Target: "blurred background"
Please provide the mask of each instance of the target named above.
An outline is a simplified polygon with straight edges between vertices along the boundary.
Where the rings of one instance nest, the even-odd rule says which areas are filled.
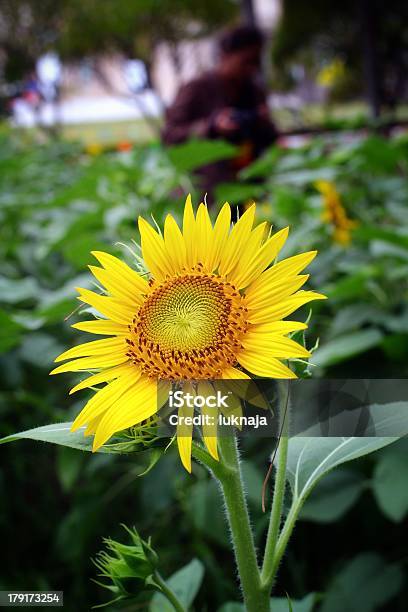
[[[307,345],[316,347],[308,375],[338,378],[406,378],[408,373],[408,4],[402,1],[244,0],[193,2],[186,0],[2,0],[0,7],[0,256],[0,436],[47,423],[72,420],[86,399],[67,396],[75,376],[48,378],[55,356],[81,339],[69,326],[79,319],[74,287],[92,285],[86,266],[92,263],[91,250],[104,249],[131,262],[137,239],[137,215],[153,216],[160,224],[169,211],[179,218],[188,191],[197,204],[206,194],[214,216],[225,199],[242,210],[252,199],[258,203],[258,220],[266,220],[276,229],[292,226],[284,256],[317,248],[320,255],[310,268],[310,285],[330,298],[314,305]],[[135,525],[145,539],[151,534],[167,577],[195,556],[205,564],[205,580],[195,603],[197,611],[234,610],[222,605],[236,598],[236,576],[218,490],[197,465],[192,477],[183,472],[172,448],[143,479],[144,456],[89,455],[27,441],[0,446],[0,589],[64,589],[66,611],[86,610],[107,600],[107,594],[92,580],[98,573],[91,560],[102,546],[102,536],[122,538],[120,523]],[[339,595],[347,593],[358,612],[407,610],[408,444],[404,441],[334,472],[314,490],[282,566],[277,595],[295,600],[294,611],[345,612]],[[244,442],[244,470],[257,541],[263,543],[267,520],[261,511],[261,487],[274,441],[257,439]],[[149,610],[149,601],[142,601],[136,609]],[[298,313],[303,321],[309,310]]]

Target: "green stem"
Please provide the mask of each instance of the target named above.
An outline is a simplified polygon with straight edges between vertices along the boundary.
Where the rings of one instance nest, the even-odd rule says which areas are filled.
[[[254,542],[243,485],[237,443],[235,436],[224,435],[219,437],[219,447],[221,455],[223,468],[221,474],[220,481],[225,501],[237,565],[241,583],[244,601],[247,612],[269,612],[269,594],[262,591],[260,576],[256,555]]]
[[[276,547],[270,574],[272,584],[278,568],[286,549],[300,511],[302,504],[300,503],[291,507],[278,540]]]
[[[276,572],[275,563],[275,552],[277,548],[279,531],[281,525],[283,505],[286,485],[286,479],[287,461],[289,438],[289,407],[288,388],[281,386],[281,390],[280,397],[284,399],[281,403],[282,421],[280,425],[281,434],[278,449],[276,474],[272,506],[270,517],[261,576],[262,587],[270,593]]]
[[[162,593],[168,600],[172,605],[177,612],[186,612],[186,608],[182,605],[173,591],[168,585],[159,573],[158,571],[154,571],[154,577],[155,581],[160,587]]]

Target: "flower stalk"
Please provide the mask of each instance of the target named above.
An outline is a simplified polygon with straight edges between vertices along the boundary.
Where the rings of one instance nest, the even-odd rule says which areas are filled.
[[[219,483],[223,492],[235,555],[245,605],[247,612],[270,612],[270,595],[279,565],[294,527],[297,517],[290,511],[281,532],[282,515],[286,484],[287,461],[289,438],[289,391],[287,383],[280,383],[279,394],[281,407],[280,438],[278,449],[276,474],[272,505],[263,561],[262,570],[259,569],[256,553],[255,544],[248,511],[241,470],[237,441],[235,435],[221,435],[218,439],[220,454],[220,462],[215,461],[202,446],[193,443],[192,453],[195,458],[206,466]]]
[[[269,594],[262,589],[260,573],[257,560],[255,546],[244,489],[237,442],[235,435],[223,435],[218,438],[220,454],[220,462],[215,461],[204,448],[193,442],[192,455],[207,468],[220,485],[224,498],[231,535],[245,605],[247,612],[270,612],[269,601]]]
[[[276,553],[278,545],[278,539],[282,518],[283,503],[285,494],[287,462],[289,439],[289,420],[290,416],[289,403],[289,390],[288,385],[280,382],[279,387],[281,403],[284,408],[281,415],[280,432],[280,438],[278,446],[276,474],[272,505],[269,524],[261,576],[261,582],[264,589],[270,592],[272,588],[278,565],[280,560],[276,563]]]
[[[269,612],[269,594],[262,592],[260,575],[256,556],[254,540],[243,485],[237,442],[235,435],[225,435],[219,437],[219,444],[222,462],[224,466],[224,472],[220,481],[225,501],[237,565],[240,577],[245,606],[248,612]]]
[[[176,612],[186,612],[186,610],[179,600],[174,592],[165,581],[161,576],[157,569],[154,573],[154,579],[158,586],[159,586],[162,593],[172,605]]]

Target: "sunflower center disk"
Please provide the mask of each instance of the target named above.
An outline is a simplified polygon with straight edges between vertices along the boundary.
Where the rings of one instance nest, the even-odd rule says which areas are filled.
[[[225,368],[236,363],[236,356],[241,347],[241,337],[246,332],[245,313],[241,295],[236,289],[216,276],[199,274],[189,274],[167,280],[155,287],[140,308],[130,329],[131,335],[128,341],[130,359],[149,376],[174,380],[189,379],[219,378]]]

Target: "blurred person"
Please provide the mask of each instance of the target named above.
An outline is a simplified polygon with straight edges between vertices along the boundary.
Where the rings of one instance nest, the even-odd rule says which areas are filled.
[[[276,140],[277,132],[269,117],[265,88],[261,85],[261,73],[262,51],[264,42],[262,32],[254,26],[242,25],[226,31],[221,35],[218,45],[218,61],[215,69],[207,72],[181,87],[173,103],[166,113],[163,140],[167,144],[177,144],[194,137],[198,138],[223,139],[238,146],[238,155],[233,159],[224,160],[205,166],[197,172],[201,180],[200,186],[211,202],[215,186],[222,182],[230,182],[234,180],[238,171],[249,164],[266,148]]]

